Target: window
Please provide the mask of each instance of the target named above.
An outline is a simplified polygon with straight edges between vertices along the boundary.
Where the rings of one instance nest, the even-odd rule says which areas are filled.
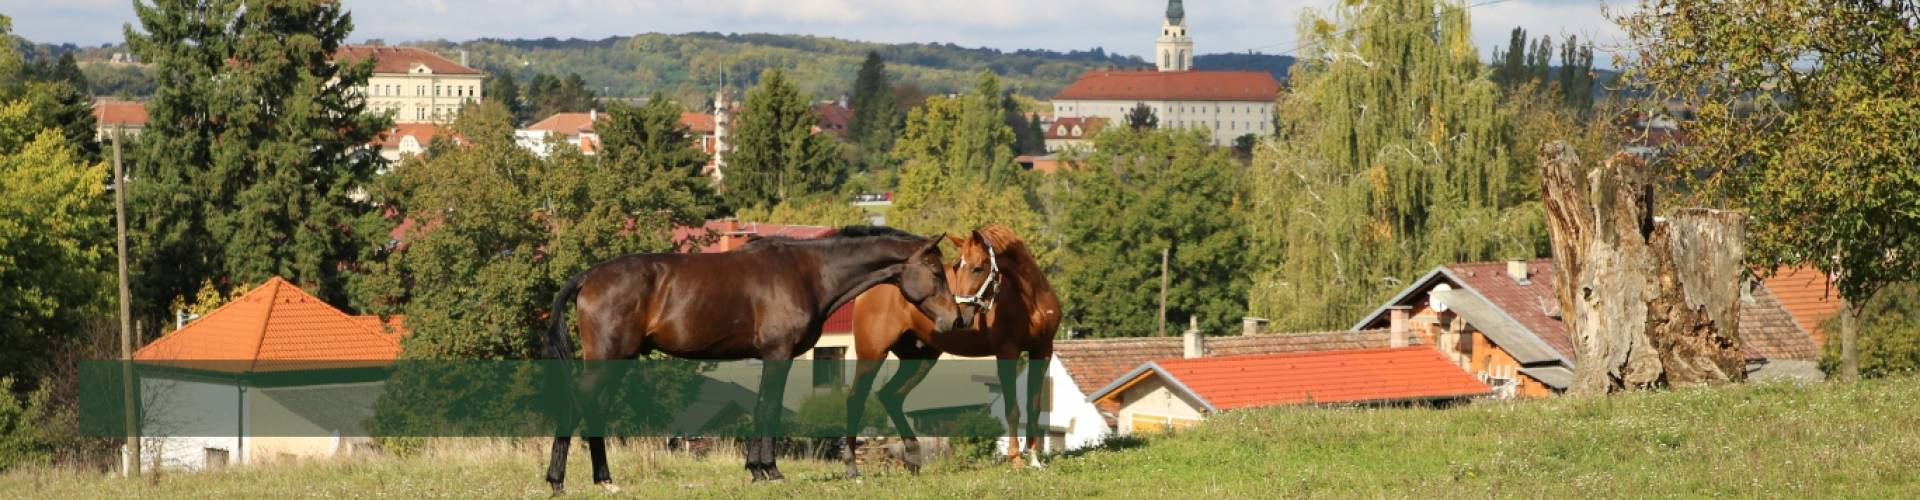
[[[442,96],[442,90],[440,85],[434,85],[434,91],[433,95],[436,97]]]

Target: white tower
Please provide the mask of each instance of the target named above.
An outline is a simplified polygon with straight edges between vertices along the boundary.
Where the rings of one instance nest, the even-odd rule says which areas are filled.
[[[1186,71],[1192,69],[1193,47],[1192,39],[1188,36],[1182,0],[1169,0],[1161,35],[1156,44],[1157,67],[1161,71]]]

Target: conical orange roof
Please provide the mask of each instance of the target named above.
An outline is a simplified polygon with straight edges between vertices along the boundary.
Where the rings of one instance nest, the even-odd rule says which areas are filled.
[[[397,337],[383,334],[362,321],[339,310],[279,277],[276,277],[180,329],[154,341],[134,353],[135,361],[163,362],[176,361],[214,361],[205,366],[218,366],[220,371],[274,371],[320,367],[310,363],[287,363],[305,361],[390,361],[397,358],[401,350]]]

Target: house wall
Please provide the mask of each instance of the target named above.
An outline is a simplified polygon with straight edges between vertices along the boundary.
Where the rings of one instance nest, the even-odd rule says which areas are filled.
[[[1272,133],[1273,102],[1233,101],[1102,100],[1055,99],[1053,103],[1055,117],[1104,117],[1112,124],[1124,125],[1126,115],[1139,103],[1154,109],[1160,128],[1204,128],[1211,131],[1213,146],[1229,146],[1235,138],[1247,134],[1266,135]]]
[[[1426,345],[1432,345],[1446,357],[1474,376],[1495,389],[1497,398],[1515,398],[1520,399],[1549,397],[1555,394],[1552,388],[1531,377],[1519,372],[1521,365],[1516,359],[1479,330],[1459,319],[1454,314],[1434,311],[1429,304],[1422,304],[1414,309],[1410,321],[1412,329]]]
[[[177,470],[200,470],[209,466],[206,460],[208,449],[226,450],[230,464],[245,463],[245,444],[240,436],[245,394],[238,386],[227,383],[204,382],[144,375],[141,380],[142,422],[142,463],[149,467]]]
[[[367,101],[369,112],[392,112],[396,123],[448,123],[466,103],[482,101],[485,76],[478,74],[443,75],[426,72],[409,73],[376,73],[370,77],[367,85],[358,88]],[[424,71],[423,66],[415,71]]]
[[[1180,428],[1193,425],[1206,418],[1204,406],[1190,396],[1173,389],[1160,377],[1154,376],[1122,392],[1122,403],[1117,415],[1119,435],[1127,435],[1142,432],[1156,432],[1171,428]]]

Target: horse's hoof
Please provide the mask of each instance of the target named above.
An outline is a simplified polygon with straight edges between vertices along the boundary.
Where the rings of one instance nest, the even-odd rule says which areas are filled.
[[[777,468],[770,468],[767,472],[769,480],[777,482],[784,481],[785,479],[784,477]]]
[[[916,476],[920,473],[921,467],[920,465],[911,463],[904,464],[906,469],[910,475],[916,475]]]
[[[863,476],[859,471],[855,470],[849,470],[845,475],[844,479],[853,480],[860,480]]]
[[[565,494],[564,489],[564,482],[550,482],[551,492],[551,496],[562,496]]]
[[[611,482],[606,482],[598,484],[607,492],[610,493],[619,493],[621,490],[621,488],[615,484]]]

